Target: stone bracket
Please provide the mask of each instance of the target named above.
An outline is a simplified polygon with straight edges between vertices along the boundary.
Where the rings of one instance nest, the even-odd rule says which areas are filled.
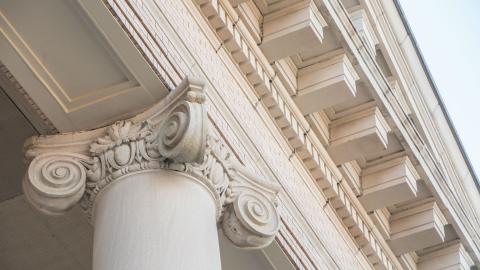
[[[273,61],[293,55],[302,51],[304,51],[321,44],[323,37],[323,28],[327,25],[313,1],[305,1],[294,4],[271,13],[264,17],[263,28],[263,39],[260,47],[269,61]]]
[[[303,68],[299,70],[297,79],[298,91],[294,97],[294,100],[304,115],[320,111],[323,109],[345,102],[354,98],[356,94],[356,82],[360,79],[346,54],[342,53],[319,63]]]
[[[390,237],[389,242],[392,249],[396,255],[400,255],[409,252],[432,246],[443,242],[445,238],[444,226],[448,223],[435,201],[428,199],[421,204],[413,206],[408,209],[392,215],[390,219],[391,236]]]
[[[387,149],[388,139],[387,135],[390,131],[390,127],[381,113],[378,107],[374,106],[358,111],[354,111],[358,108],[349,109],[353,111],[342,117],[331,122],[330,127],[331,142],[328,150],[335,162],[339,164],[363,157],[369,153],[381,151]]]
[[[399,203],[405,202],[416,198],[417,188],[417,180],[421,179],[407,156],[401,156],[368,167],[363,171],[361,180],[363,193],[359,198],[366,210],[369,211],[386,207]]]

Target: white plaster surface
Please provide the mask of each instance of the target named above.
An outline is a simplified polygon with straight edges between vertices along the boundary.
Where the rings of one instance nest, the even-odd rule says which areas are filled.
[[[214,201],[209,192],[191,177],[179,173],[167,171],[155,171],[131,175],[112,184],[105,190],[95,206],[95,221],[93,269],[98,270],[114,269],[118,270],[135,269],[149,270],[166,269],[179,269],[220,270],[220,256],[215,215]]]

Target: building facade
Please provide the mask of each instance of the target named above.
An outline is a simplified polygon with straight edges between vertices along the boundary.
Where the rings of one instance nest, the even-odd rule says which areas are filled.
[[[0,269],[278,269],[475,269],[480,262],[480,187],[397,4],[394,0],[161,0],[47,1],[5,0],[0,2],[0,74],[5,132],[0,213]]]

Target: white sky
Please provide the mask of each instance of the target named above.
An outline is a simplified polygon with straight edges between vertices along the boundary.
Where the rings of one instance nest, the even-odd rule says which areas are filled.
[[[399,0],[418,44],[449,113],[453,123],[475,170],[480,178],[480,35],[480,0]]]

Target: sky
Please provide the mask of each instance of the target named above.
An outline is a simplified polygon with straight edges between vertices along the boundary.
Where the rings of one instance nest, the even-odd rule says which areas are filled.
[[[408,22],[415,37],[429,69],[445,104],[448,112],[478,177],[480,177],[480,0],[399,0]]]

